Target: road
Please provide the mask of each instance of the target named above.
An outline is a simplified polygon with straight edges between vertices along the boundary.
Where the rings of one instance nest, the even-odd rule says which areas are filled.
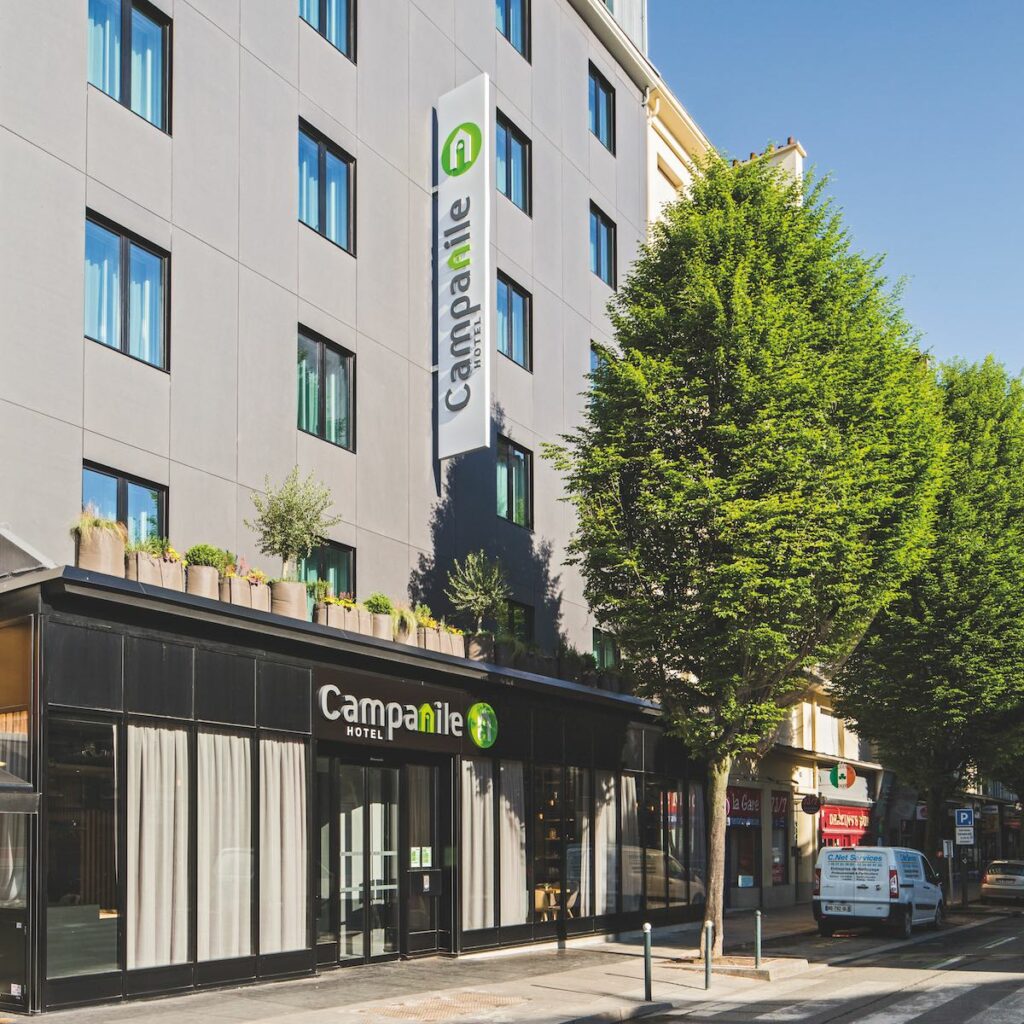
[[[909,943],[881,943],[878,936],[863,934],[785,943],[786,953],[806,957],[813,965],[810,971],[789,980],[729,994],[714,1002],[662,1016],[644,1018],[647,1024],[757,1022],[761,1024],[1024,1024],[1024,916],[997,917],[965,930],[952,924],[936,933],[922,933]]]

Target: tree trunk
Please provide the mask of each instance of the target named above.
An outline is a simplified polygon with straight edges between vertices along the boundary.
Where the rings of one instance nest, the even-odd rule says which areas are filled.
[[[946,792],[944,787],[938,786],[932,786],[927,789],[926,798],[927,816],[925,829],[924,854],[934,863],[942,847],[942,827],[944,823],[945,815]]]
[[[732,763],[732,757],[727,757],[708,766],[708,873],[706,893],[705,921],[711,920],[713,924],[713,937],[712,954],[716,957],[722,955],[723,943],[723,918],[725,875],[725,856],[726,808],[728,781]],[[704,952],[705,931],[702,927],[700,949]]]

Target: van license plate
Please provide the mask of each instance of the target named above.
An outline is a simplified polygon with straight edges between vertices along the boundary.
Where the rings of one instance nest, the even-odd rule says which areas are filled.
[[[826,903],[824,908],[826,913],[841,914],[849,914],[852,910],[851,904],[847,903]]]

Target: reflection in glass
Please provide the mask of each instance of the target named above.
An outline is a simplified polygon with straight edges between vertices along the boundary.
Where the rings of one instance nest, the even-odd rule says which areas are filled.
[[[163,27],[134,7],[131,14],[131,109],[159,128],[164,128],[163,84],[164,80],[163,64],[164,32]]]
[[[617,815],[615,776],[612,772],[597,770],[595,774],[595,906],[597,914],[615,914],[618,889]]]
[[[329,42],[346,55],[350,55],[349,28],[349,0],[326,0],[326,37]]]
[[[89,0],[88,9],[88,82],[117,100],[121,98],[121,0]]]
[[[50,719],[46,791],[48,822],[48,871],[46,879],[47,914],[46,919],[47,977],[53,979],[118,970],[117,851],[115,809],[115,727]]]
[[[663,908],[666,904],[666,874],[664,821],[666,793],[664,789],[664,784],[647,778],[644,785],[645,795],[643,811],[646,881],[646,908]]]
[[[689,829],[688,840],[689,852],[688,861],[690,876],[690,900],[694,903],[704,903],[707,873],[706,834],[703,784],[691,782],[689,786]]]
[[[534,921],[549,921],[557,919],[563,906],[561,843],[563,824],[562,775],[561,768],[553,766],[536,766],[534,770],[534,835],[533,854],[534,876]]]
[[[350,248],[349,227],[349,186],[350,164],[328,151],[325,155],[326,212],[325,221],[327,238],[346,249]]]
[[[569,766],[566,770],[566,822],[565,829],[566,851],[566,886],[565,913],[567,918],[589,916],[593,913],[591,899],[591,859],[590,774],[588,770]]]
[[[82,508],[93,507],[98,515],[104,518],[117,520],[117,479],[113,476],[88,468],[83,468],[83,485]]]
[[[155,366],[164,366],[163,323],[163,258],[134,244],[130,244],[129,314],[129,354]]]
[[[27,851],[28,815],[4,813],[0,813],[0,910],[25,910],[27,906]]]
[[[500,766],[500,870],[501,926],[524,924],[529,920],[529,896],[527,876],[527,849],[526,800],[523,763],[516,761],[501,761]]]
[[[622,911],[634,911],[640,909],[643,883],[643,851],[640,832],[640,807],[638,789],[638,776],[626,774],[621,777],[622,859]]]
[[[314,434],[320,434],[319,412],[320,408],[319,377],[319,363],[320,343],[305,336],[300,333],[298,339],[297,366],[297,395],[298,425],[299,429]]]
[[[433,867],[439,866],[434,833],[435,811],[434,791],[436,768],[418,765],[410,765],[407,770],[408,780],[408,846],[418,852],[421,864],[425,863]],[[422,893],[414,885],[409,893],[407,907],[409,932],[423,932],[436,930],[437,900],[432,896]]]
[[[29,740],[29,719],[33,675],[32,652],[32,630],[29,622],[23,621],[0,627],[0,785],[14,785],[31,782]]]
[[[351,447],[352,442],[349,429],[350,415],[350,387],[351,357],[332,347],[325,345],[324,354],[325,420],[326,440],[345,447]]]
[[[318,145],[312,138],[300,131],[298,146],[298,171],[299,183],[298,216],[299,220],[314,229],[319,231],[319,168]]]
[[[367,768],[369,823],[370,908],[370,957],[395,952],[398,948],[398,839],[398,769]]]
[[[86,220],[85,231],[85,312],[84,333],[86,337],[114,348],[120,348],[120,237],[90,220]]]
[[[127,514],[126,521],[129,541],[136,541],[161,536],[161,490],[129,481],[127,485]]]
[[[667,844],[666,863],[668,879],[668,896],[670,905],[683,905],[689,901],[688,886],[688,873],[685,866],[686,856],[686,837],[685,833],[686,819],[685,787],[672,786],[665,792],[666,808],[666,838]]]
[[[492,763],[486,760],[465,758],[461,763],[461,869],[462,926],[464,930],[492,927],[494,922],[494,800]]]
[[[340,959],[364,957],[363,929],[365,909],[364,874],[364,768],[339,764],[337,776],[339,803],[339,838],[340,860],[338,886],[340,901]]]
[[[202,728],[198,734],[197,753],[197,950],[199,962],[251,955],[253,853],[251,809],[252,787],[251,744],[247,736]]]

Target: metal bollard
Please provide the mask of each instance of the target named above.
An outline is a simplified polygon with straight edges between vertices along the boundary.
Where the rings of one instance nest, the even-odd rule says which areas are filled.
[[[755,911],[755,968],[758,969],[761,967],[761,951],[762,929],[762,915],[760,910]]]
[[[645,987],[645,1001],[652,1002],[652,927],[650,923],[643,924],[644,942],[644,965]]]
[[[713,926],[712,921],[708,920],[704,924],[705,952],[705,990],[709,989],[711,984],[712,962]]]

